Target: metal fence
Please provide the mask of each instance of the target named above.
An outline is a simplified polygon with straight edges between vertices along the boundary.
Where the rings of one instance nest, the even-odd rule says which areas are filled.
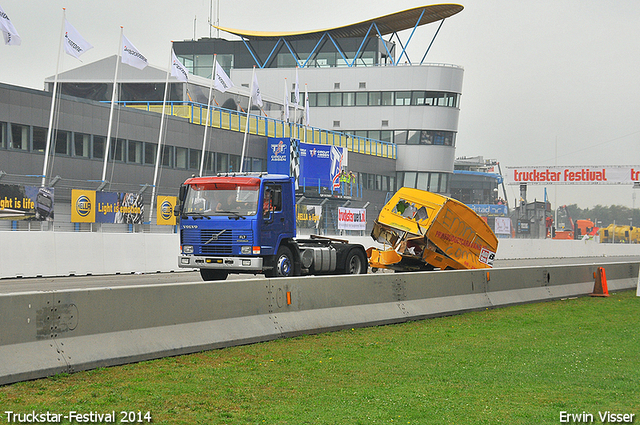
[[[304,142],[344,147],[352,152],[392,159],[396,159],[396,145],[393,143],[297,124],[268,117],[230,110],[215,106],[210,106],[209,126],[216,128],[235,131],[245,131],[247,123],[247,115],[249,115],[248,133],[266,137],[289,137],[296,138]],[[204,125],[207,120],[207,105],[195,102],[168,102],[164,108],[164,113],[170,115],[184,118],[195,124]],[[159,113],[163,112],[162,102],[137,101],[126,102],[118,102],[124,106]]]

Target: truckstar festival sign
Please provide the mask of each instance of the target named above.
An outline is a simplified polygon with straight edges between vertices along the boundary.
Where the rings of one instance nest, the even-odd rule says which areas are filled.
[[[361,231],[366,229],[366,209],[359,209],[338,207],[338,229],[343,230],[361,230]]]
[[[550,185],[556,184],[565,185],[586,184],[615,185],[634,184],[640,180],[640,166],[570,166],[566,167],[560,166],[552,166],[548,167],[536,166],[528,166],[526,167],[506,167],[507,172],[505,178],[506,183],[510,185],[527,184]]]

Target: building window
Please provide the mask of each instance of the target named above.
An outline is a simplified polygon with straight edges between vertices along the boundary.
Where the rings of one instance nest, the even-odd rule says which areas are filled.
[[[309,93],[308,95],[309,101],[309,105],[310,107],[314,107],[318,106],[317,103],[317,93]],[[295,93],[292,93],[291,98],[291,104],[295,105]]]
[[[226,173],[229,171],[228,164],[228,154],[218,153],[216,155],[216,172],[219,173]]]
[[[190,149],[189,150],[189,168],[192,169],[199,169],[201,152],[200,150]]]
[[[188,149],[179,147],[176,147],[175,152],[176,162],[175,164],[176,168],[185,169],[187,168]]]
[[[162,154],[161,163],[163,167],[172,168],[173,166],[173,162],[174,148],[173,146],[163,145],[162,150]]]
[[[44,153],[46,148],[46,141],[47,137],[48,129],[40,127],[36,127],[34,126],[32,130],[33,132],[32,147],[32,151]]]
[[[205,153],[204,166],[204,171],[208,174],[214,173],[215,171],[215,153],[213,152],[207,152]]]
[[[409,187],[436,193],[448,193],[449,174],[443,173],[416,172],[397,172],[397,182],[400,187]],[[390,181],[390,187],[395,187],[395,181]]]
[[[193,70],[193,74],[207,78],[211,78],[212,73],[213,61],[213,55],[207,54],[194,54]]]
[[[330,93],[330,97],[329,106],[335,107],[339,107],[342,106],[342,95],[341,91],[336,93]]]
[[[154,165],[156,160],[156,157],[157,145],[152,143],[145,143],[144,146],[144,162],[145,164]]]
[[[317,93],[317,105],[318,107],[322,107],[329,106],[329,93]]]
[[[240,170],[240,161],[241,157],[238,155],[234,155],[230,154],[229,157],[229,172],[238,172],[243,170]],[[246,161],[245,159],[245,164],[243,164],[243,168],[247,169],[246,168]]]
[[[128,141],[128,162],[142,164],[143,162],[143,143],[138,141]]]
[[[28,150],[29,134],[29,127],[27,126],[16,124],[9,124],[9,138],[9,146],[11,149],[24,150]]]
[[[340,121],[335,121],[334,119],[333,123],[333,127],[335,128],[339,128],[340,126]]]
[[[394,105],[394,92],[382,92],[381,101],[382,106],[390,106]]]
[[[369,95],[368,105],[371,106],[380,106],[381,104],[381,92],[370,92]]]
[[[71,147],[70,149],[71,142],[71,132],[66,131],[58,130],[55,136],[55,141],[54,152],[57,154],[71,156]]]
[[[355,95],[355,105],[358,106],[367,106],[368,104],[368,93],[366,92],[357,92]]]
[[[425,104],[425,92],[423,91],[412,91],[411,105],[416,106],[420,106]]]
[[[402,106],[406,105],[407,106],[411,104],[411,92],[409,91],[403,91],[401,92],[396,92],[395,95],[395,105],[398,106]]]
[[[416,188],[422,190],[428,191],[429,189],[429,173],[418,173],[416,185]]]
[[[266,171],[266,167],[264,167],[266,164],[264,160],[260,158],[252,158],[252,171],[255,172],[261,172]]]
[[[96,159],[104,159],[104,155],[106,142],[106,137],[104,136],[94,135],[93,140],[93,153],[92,157]]]
[[[352,92],[344,92],[343,94],[342,105],[345,106],[355,106],[355,101],[356,93]]]
[[[110,155],[110,159],[114,161],[122,162],[126,161],[125,160],[126,140],[117,138],[111,138]]]
[[[87,134],[79,133],[74,133],[74,140],[73,144],[74,144],[73,154],[78,157],[83,157],[88,158],[90,157],[91,135]]]
[[[4,122],[0,122],[0,148],[5,149],[7,148],[7,124]]]

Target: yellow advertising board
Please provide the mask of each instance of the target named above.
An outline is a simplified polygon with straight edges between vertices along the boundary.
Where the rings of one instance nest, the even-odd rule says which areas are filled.
[[[176,225],[176,217],[174,214],[174,209],[177,202],[177,197],[173,196],[157,196],[157,225]]]
[[[96,191],[72,189],[71,206],[71,222],[76,223],[91,223],[95,222]]]

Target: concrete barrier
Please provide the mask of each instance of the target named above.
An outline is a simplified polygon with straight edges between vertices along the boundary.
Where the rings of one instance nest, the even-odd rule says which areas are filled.
[[[142,272],[146,273],[159,272],[169,272],[178,270],[177,260],[180,243],[178,234],[132,233],[84,232],[23,231],[0,232],[0,278],[110,274]]]
[[[178,271],[177,260],[180,242],[178,233],[132,233],[25,231],[2,231],[0,235],[0,278],[65,276],[74,275],[97,275],[140,272],[145,273]],[[522,239],[499,239],[497,259],[561,258],[621,256],[640,256],[640,244],[600,244],[594,241],[539,240]],[[373,246],[382,247],[369,236],[344,236],[354,243],[360,243],[366,248]]]
[[[0,295],[0,385],[47,376],[63,372],[71,372],[235,345],[346,328],[396,323],[506,305],[584,295],[593,291],[596,265],[578,265],[441,272],[432,272],[269,279],[235,280],[214,283],[206,282],[23,293]],[[636,288],[640,263],[606,263],[605,267],[610,291]]]

